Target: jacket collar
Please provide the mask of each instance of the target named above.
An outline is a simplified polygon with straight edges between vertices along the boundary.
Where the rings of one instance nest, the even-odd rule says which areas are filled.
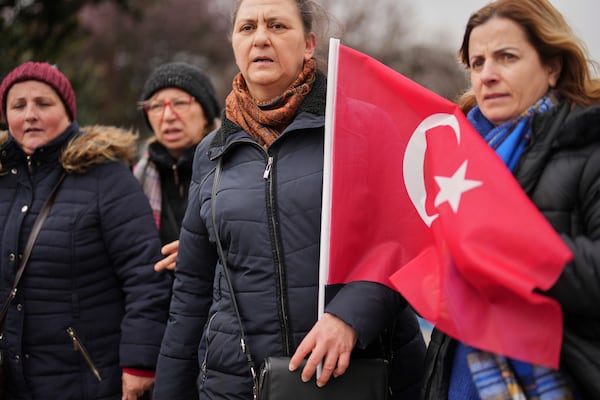
[[[41,165],[58,162],[61,153],[64,147],[75,137],[79,134],[79,127],[76,122],[72,122],[60,135],[44,145],[38,148],[29,156],[23,151],[21,147],[14,139],[10,132],[5,136],[3,136],[4,142],[0,144],[0,165],[7,167],[24,162],[28,162],[34,165]]]
[[[174,164],[176,165],[178,169],[191,170],[194,154],[197,144],[196,144],[185,150],[181,157],[177,161],[170,155],[165,147],[158,141],[154,140],[148,144],[148,151],[149,159],[159,168],[171,170]]]
[[[533,121],[532,129],[537,140],[543,141],[554,147],[562,147],[566,148],[584,146],[598,141],[600,137],[600,105],[588,106],[587,107],[574,105],[568,102],[564,102],[546,113],[536,114]]]
[[[130,165],[137,154],[137,137],[132,131],[110,126],[88,126],[81,129],[76,122],[72,122],[62,134],[45,145],[35,150],[29,158],[10,134],[4,136],[4,143],[0,142],[0,171],[25,164],[36,166],[41,166],[47,164],[61,164],[67,172],[82,173],[91,167],[91,166],[117,160]]]

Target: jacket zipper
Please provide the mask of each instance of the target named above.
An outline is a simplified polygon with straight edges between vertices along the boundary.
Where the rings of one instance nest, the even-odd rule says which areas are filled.
[[[274,158],[267,153],[267,160],[264,172],[263,173],[263,178],[267,183],[268,193],[267,204],[270,210],[269,221],[274,232],[275,250],[275,266],[281,293],[278,300],[281,314],[283,319],[282,322],[283,338],[286,354],[286,355],[290,355],[292,351],[290,342],[287,309],[283,293],[284,282],[283,281],[283,276],[281,272],[281,252],[280,245],[277,239],[277,222],[275,216],[274,208],[273,184],[271,175],[273,166]],[[260,149],[260,150],[264,152],[262,146],[257,145]]]
[[[267,162],[267,164],[265,170],[263,174],[263,178],[266,180],[269,180],[272,167],[273,160],[273,156],[269,156]]]
[[[211,330],[211,326],[214,319],[218,313],[217,311],[209,320],[207,324],[206,333],[205,332],[206,348],[205,353],[201,367],[201,373],[202,381],[205,381],[207,376],[207,360],[208,356],[209,340],[209,335]]]
[[[102,379],[98,370],[95,366],[89,354],[83,344],[80,340],[72,327],[68,327],[67,332],[71,338],[73,342],[74,348],[75,351],[79,351],[88,365],[92,372],[100,383]]]
[[[271,174],[274,160],[272,156],[269,155],[263,176],[264,179],[267,180],[268,189],[269,217],[273,232],[274,232],[275,247],[275,261],[277,277],[280,289],[282,292],[279,298],[279,305],[282,317],[283,331],[283,338],[287,356],[291,354],[291,346],[289,338],[289,332],[287,309],[283,292],[285,285],[283,281],[283,275],[281,269],[282,265],[281,261],[282,259],[280,245],[278,241],[277,228],[278,225],[276,219],[275,212],[273,180]]]

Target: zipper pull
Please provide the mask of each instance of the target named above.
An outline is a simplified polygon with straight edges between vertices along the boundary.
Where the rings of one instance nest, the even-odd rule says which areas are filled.
[[[273,158],[272,156],[269,156],[265,170],[263,176],[264,179],[267,180],[269,179],[270,173],[272,168]]]
[[[74,350],[80,352],[92,372],[99,382],[101,382],[102,378],[98,370],[95,366],[89,354],[84,346],[81,342],[76,334],[74,329],[72,327],[68,327],[67,332],[71,338],[73,342],[74,346]]]
[[[66,329],[68,330],[67,331],[72,340],[74,349],[76,351],[78,351],[78,340],[72,328],[70,327]]]
[[[27,158],[27,167],[30,174],[34,173],[33,172],[32,160],[30,155],[28,155]]]

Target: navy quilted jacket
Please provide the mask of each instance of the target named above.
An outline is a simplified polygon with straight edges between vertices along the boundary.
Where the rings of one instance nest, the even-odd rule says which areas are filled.
[[[213,133],[199,144],[194,162],[188,207],[183,223],[169,320],[160,352],[154,396],[155,400],[198,399],[198,382],[200,399],[252,399],[252,380],[247,362],[240,348],[240,331],[231,304],[231,296],[215,246],[215,236],[212,222],[213,214],[226,257],[250,350],[257,366],[269,355],[291,355],[316,321],[322,184],[325,93],[325,77],[319,75],[310,93],[301,106],[295,119],[266,151],[230,120],[225,120],[220,130]],[[356,282],[344,286],[327,305],[326,311],[338,316],[358,332],[358,347],[367,346],[378,334],[407,305],[397,293],[381,285],[367,282]],[[404,328],[413,330],[409,341],[420,336],[413,314],[409,313]],[[222,159],[222,170],[217,185],[213,188],[217,159]],[[420,354],[421,339],[415,342],[416,354]],[[420,370],[419,358],[409,368]],[[214,189],[215,208],[211,203]]]
[[[114,144],[117,133],[92,131],[82,135],[75,122],[64,133],[28,157],[12,139],[6,137],[0,151],[0,302],[4,302],[12,285],[19,258],[37,214],[60,175],[59,163],[70,170],[59,189],[54,205],[40,232],[15,299],[10,306],[1,343],[5,356],[10,399],[121,399],[121,367],[154,370],[167,315],[170,286],[168,275],[155,273],[152,266],[160,257],[160,242],[146,197],[127,166],[118,160],[130,151]],[[74,339],[88,351],[89,359],[85,358],[81,349],[75,350]],[[65,148],[70,150],[70,156],[58,160]]]

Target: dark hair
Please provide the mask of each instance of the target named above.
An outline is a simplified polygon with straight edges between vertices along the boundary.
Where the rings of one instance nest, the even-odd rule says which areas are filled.
[[[469,43],[471,34],[474,28],[484,24],[494,18],[503,18],[511,20],[524,29],[527,39],[536,50],[543,65],[550,65],[554,62],[559,61],[562,67],[555,89],[560,96],[577,104],[588,105],[600,102],[600,80],[593,78],[590,70],[584,45],[573,33],[561,13],[546,0],[497,0],[483,7],[471,15],[468,21],[459,53],[459,61],[469,69]],[[457,100],[463,111],[467,111],[476,104],[473,91],[469,90]]]
[[[313,0],[295,0],[298,10],[304,26],[305,34],[308,34],[309,32],[313,32],[313,21],[315,20],[315,16],[318,15],[315,11],[321,8],[321,6]],[[236,2],[231,16],[231,20],[232,24],[234,23],[241,4],[245,0],[236,0]]]

